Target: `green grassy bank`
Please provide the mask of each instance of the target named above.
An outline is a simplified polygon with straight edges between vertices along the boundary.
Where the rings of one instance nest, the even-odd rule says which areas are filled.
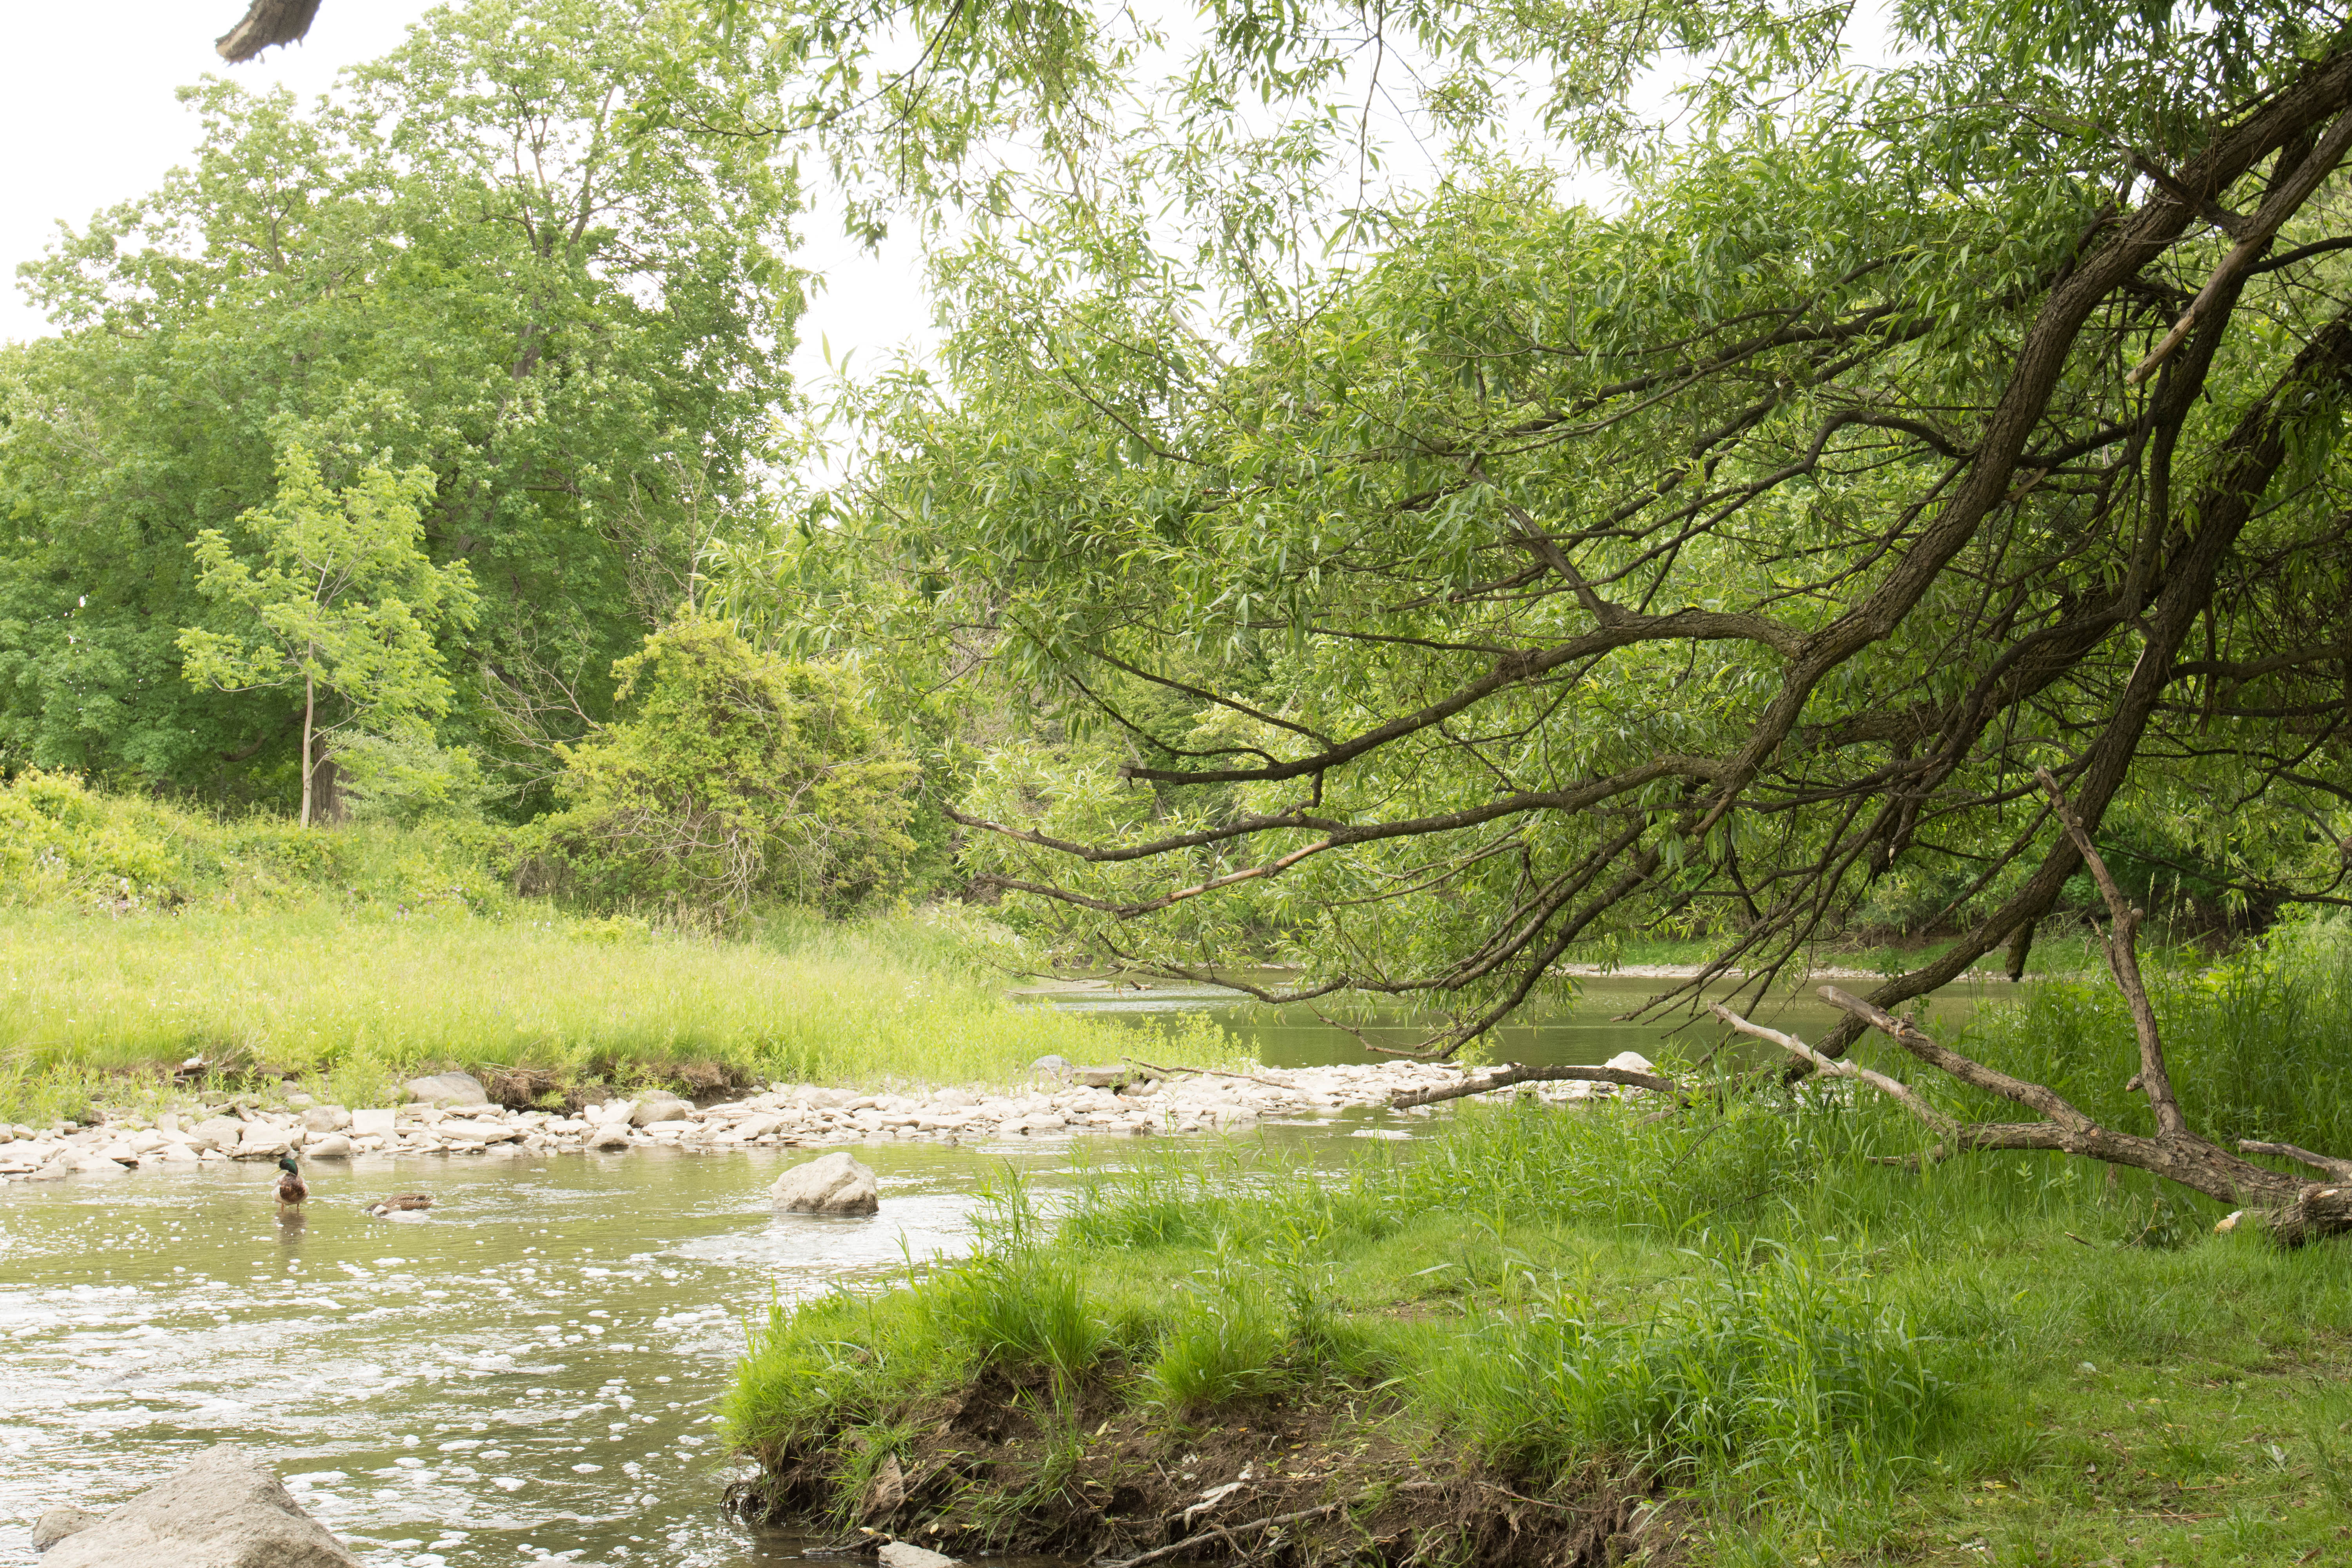
[[[1124,1556],[1215,1525],[1247,1527],[1199,1546],[1195,1561],[1513,1563],[2195,1564],[2339,1560],[2352,1546],[2352,1246],[2278,1251],[2249,1228],[2215,1236],[2216,1206],[2142,1176],[2048,1155],[1958,1161],[1916,1175],[1873,1161],[1918,1148],[1915,1128],[1877,1104],[1772,1091],[1664,1118],[1654,1102],[1553,1110],[1529,1103],[1463,1108],[1423,1144],[1317,1172],[1242,1148],[1096,1172],[1049,1213],[1017,1189],[1001,1194],[983,1252],[889,1289],[778,1310],[755,1338],[728,1413],[736,1444],[763,1467],[752,1506],[973,1551],[988,1544]],[[2162,998],[2184,1097],[2205,1127],[2344,1150],[2346,1091],[2325,1065],[2350,1046],[2345,942],[2324,932],[2205,977],[2174,976]],[[1978,1026],[1975,1047],[2006,1066],[2063,1079],[2100,1115],[2130,1128],[2128,1024],[2097,989],[2055,984]]]
[[[222,819],[37,777],[0,791],[0,1117],[29,1121],[163,1092],[173,1067],[202,1058],[216,1085],[301,1084],[351,1104],[378,1102],[418,1071],[532,1067],[560,1082],[663,1083],[691,1089],[769,1079],[867,1083],[1003,1081],[1047,1051],[1080,1059],[1108,1047],[1092,1021],[1010,1005],[1003,999],[1002,934],[948,911],[899,911],[846,922],[775,910],[714,937],[624,916],[584,914],[510,891],[487,828],[353,826],[306,833],[276,818]]]

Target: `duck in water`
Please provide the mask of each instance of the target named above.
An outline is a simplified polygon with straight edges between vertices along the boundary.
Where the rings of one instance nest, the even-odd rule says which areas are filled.
[[[383,1199],[368,1206],[364,1212],[374,1217],[383,1217],[394,1213],[420,1211],[429,1208],[434,1201],[428,1194],[404,1194]]]
[[[303,1203],[309,1195],[307,1184],[302,1179],[297,1159],[290,1153],[281,1157],[278,1163],[282,1173],[276,1186],[276,1199],[282,1205],[296,1206]]]

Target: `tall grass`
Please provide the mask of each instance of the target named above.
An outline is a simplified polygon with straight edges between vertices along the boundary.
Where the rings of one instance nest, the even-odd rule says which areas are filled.
[[[495,919],[457,914],[387,919],[328,906],[243,914],[215,910],[110,920],[56,910],[20,911],[0,922],[0,1057],[17,1073],[120,1072],[197,1056],[312,1076],[362,1096],[374,1081],[427,1068],[527,1065],[621,1083],[663,1078],[692,1064],[746,1078],[818,1081],[1004,1081],[1047,1051],[1081,1060],[1109,1048],[1094,1021],[1006,1004],[997,982],[959,958],[954,938],[908,916],[853,926],[776,921],[755,940],[721,942],[655,931],[638,923],[561,917]]]
[[[2329,1152],[2352,1152],[2352,1089],[2340,1068],[2352,1055],[2352,924],[2338,919],[2287,926],[2216,965],[2195,954],[2156,955],[2150,977],[2175,1089],[2196,1130],[2224,1143],[2244,1139],[2286,1142]],[[1986,1009],[1970,1024],[1969,1048],[2004,1069],[2056,1089],[2101,1124],[2146,1133],[2150,1121],[2145,1098],[2125,1086],[2137,1068],[2131,1024],[2116,985],[2103,976],[2036,984],[2013,1006]]]

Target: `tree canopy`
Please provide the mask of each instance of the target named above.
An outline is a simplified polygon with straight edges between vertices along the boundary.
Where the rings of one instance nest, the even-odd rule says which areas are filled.
[[[1543,990],[1580,942],[1658,926],[1708,934],[1760,984],[1877,901],[1899,897],[1959,933],[1944,955],[1874,994],[1892,1006],[2008,944],[2015,961],[2083,865],[2032,781],[2041,764],[2140,871],[2239,905],[2340,899],[2352,824],[2341,732],[2352,676],[2340,416],[2352,377],[2340,163],[2352,138],[2352,53],[2336,11],[2004,5],[1904,6],[1889,68],[1838,68],[1848,15],[1744,6],[1221,10],[1181,100],[1196,119],[1139,134],[1137,157],[971,238],[942,268],[956,329],[943,377],[905,376],[874,393],[872,462],[741,596],[802,637],[884,637],[927,626],[939,667],[980,664],[1073,734],[994,755],[958,809],[983,881],[1053,909],[1068,936],[1139,967],[1201,974],[1269,937],[1308,968],[1292,997],[1370,991],[1444,1006],[1452,1050]],[[1380,212],[1379,241],[1343,263],[1305,266],[1301,237],[1363,235],[1362,216],[1314,195],[1347,124],[1236,143],[1244,89],[1308,91],[1343,70],[1347,38],[1381,31],[1417,41],[1430,111],[1464,138],[1433,194]],[[1609,211],[1563,198],[1555,169],[1504,159],[1491,140],[1515,67],[1549,72],[1553,124],[1615,163],[1625,195]],[[1640,73],[1673,47],[1693,58],[1675,124],[1639,115]]]
[[[198,157],[151,195],[100,215],[26,270],[61,333],[0,353],[0,746],[20,761],[175,789],[277,778],[293,766],[289,706],[268,696],[200,691],[178,678],[177,628],[201,620],[190,542],[271,498],[279,453],[300,444],[334,474],[373,462],[430,473],[424,540],[434,563],[468,562],[484,600],[478,625],[441,638],[458,689],[447,735],[504,762],[525,783],[556,770],[550,750],[609,713],[613,664],[692,593],[697,563],[723,524],[754,528],[800,289],[785,255],[796,198],[792,176],[749,143],[701,141],[638,113],[643,99],[677,102],[677,39],[658,8],[559,0],[492,0],[434,13],[396,54],[356,70],[316,106],[215,80],[188,92],[205,124]],[[767,101],[764,68],[712,64],[695,79],[731,105]]]

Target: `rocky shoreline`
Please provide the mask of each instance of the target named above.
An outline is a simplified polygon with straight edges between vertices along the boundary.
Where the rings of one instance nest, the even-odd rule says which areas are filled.
[[[1256,1122],[1390,1106],[1397,1096],[1461,1082],[1464,1068],[1405,1061],[1235,1073],[1193,1068],[1084,1068],[1050,1057],[1033,1066],[1028,1086],[943,1088],[868,1092],[826,1086],[778,1083],[743,1098],[699,1107],[662,1089],[562,1110],[506,1109],[491,1103],[480,1082],[461,1072],[413,1080],[401,1106],[345,1109],[291,1095],[284,1105],[264,1104],[253,1096],[193,1095],[174,1110],[105,1112],[95,1124],[0,1127],[0,1179],[29,1182],[227,1161],[336,1160],[365,1154],[618,1152],[648,1147],[715,1152],[741,1147],[815,1147],[889,1140],[947,1142],[1120,1134],[1139,1136],[1222,1131]],[[1521,1090],[1566,1100],[1612,1092],[1610,1084],[1565,1082],[1524,1086]],[[1630,1052],[1609,1065],[1649,1067]]]

